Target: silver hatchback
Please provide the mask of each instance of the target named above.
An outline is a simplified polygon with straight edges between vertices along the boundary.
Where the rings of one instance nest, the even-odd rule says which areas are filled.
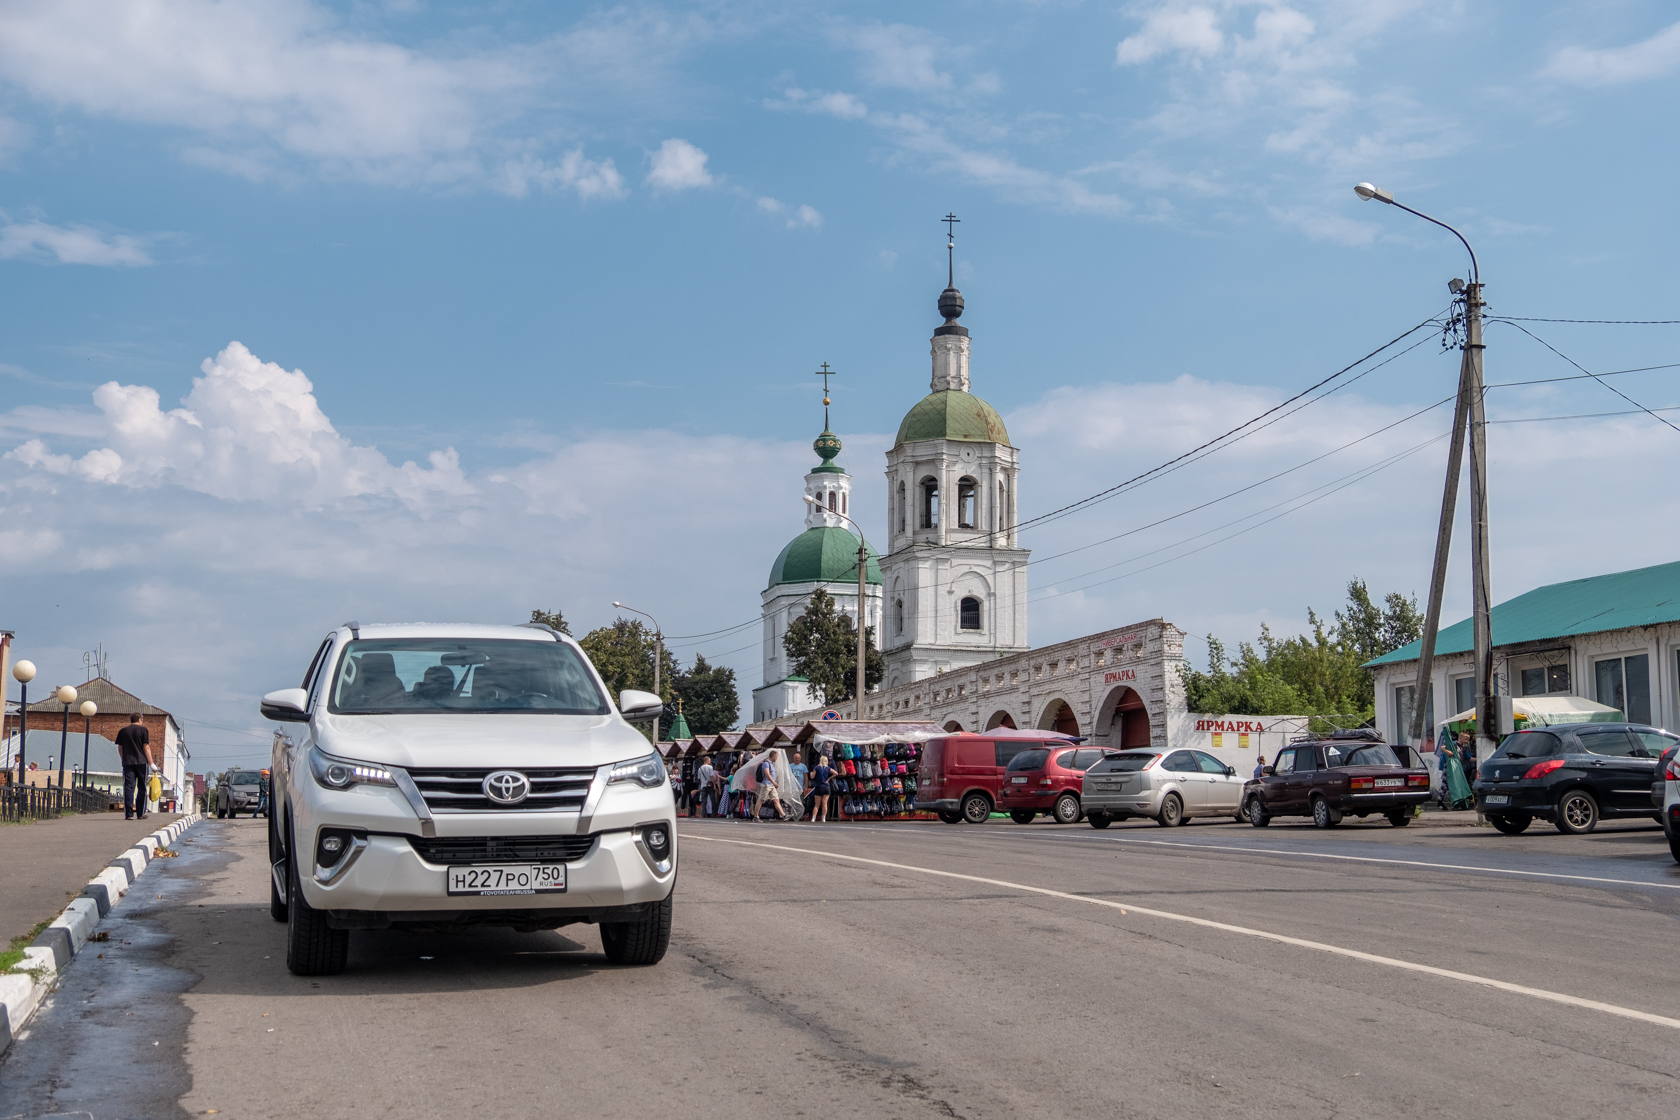
[[[1241,797],[1244,783],[1235,770],[1207,753],[1186,749],[1165,751],[1151,750],[1128,750],[1106,757],[1085,772],[1082,788],[1082,804],[1092,828],[1106,828],[1111,822],[1132,817],[1152,817],[1162,826],[1173,827],[1196,816],[1227,815],[1241,822]]]

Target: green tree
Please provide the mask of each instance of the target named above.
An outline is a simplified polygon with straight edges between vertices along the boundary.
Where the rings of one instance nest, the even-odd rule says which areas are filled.
[[[563,634],[570,636],[571,631],[560,610],[548,611],[532,609],[529,621],[533,623],[544,624]]]
[[[657,645],[653,632],[640,621],[631,621],[621,617],[609,625],[591,631],[578,641],[612,692],[615,702],[618,693],[627,688],[653,692],[653,668]],[[661,669],[659,694],[668,704],[672,698],[672,685],[677,672],[677,662],[667,649]]]
[[[821,705],[831,705],[854,697],[856,664],[856,629],[850,617],[836,610],[834,599],[820,586],[811,596],[804,614],[788,627],[783,643],[795,675],[805,677]],[[884,676],[884,659],[873,643],[873,628],[865,628],[865,689],[876,687]]]
[[[1364,724],[1374,716],[1374,689],[1371,673],[1362,667],[1365,662],[1417,639],[1423,623],[1414,600],[1394,592],[1387,595],[1381,608],[1375,605],[1363,580],[1354,579],[1347,585],[1348,603],[1328,625],[1309,607],[1308,615],[1311,633],[1279,640],[1263,624],[1257,643],[1240,642],[1236,658],[1229,657],[1223,643],[1209,635],[1209,671],[1183,669],[1189,710],[1211,714],[1269,715],[1290,714],[1339,715]]]
[[[693,666],[676,674],[673,681],[673,694],[682,701],[684,714],[692,732],[697,735],[713,734],[730,729],[738,722],[740,707],[735,671],[725,666],[711,666],[701,654],[696,654]],[[661,721],[661,738],[667,737],[675,713],[670,713]]]

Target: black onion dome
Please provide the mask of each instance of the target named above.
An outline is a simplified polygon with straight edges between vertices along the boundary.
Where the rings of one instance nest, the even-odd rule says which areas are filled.
[[[960,291],[950,286],[942,292],[938,301],[938,311],[947,322],[953,321],[962,315],[964,308],[964,301]]]

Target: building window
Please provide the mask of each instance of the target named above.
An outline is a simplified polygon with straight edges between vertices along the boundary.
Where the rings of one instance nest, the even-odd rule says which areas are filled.
[[[936,480],[930,478],[923,481],[922,486],[922,506],[920,524],[923,529],[933,529],[939,526],[939,488]]]
[[[1453,679],[1455,713],[1469,710],[1474,708],[1476,697],[1474,676],[1457,678]]]
[[[833,490],[827,492],[827,508],[829,512],[835,512],[837,508],[837,495]]]
[[[840,513],[845,515],[848,511],[847,494],[843,492],[840,496]]]
[[[1598,702],[1620,709],[1628,722],[1647,723],[1651,721],[1649,662],[1649,655],[1642,654],[1619,658],[1599,660],[1594,663]]]
[[[1528,696],[1570,692],[1571,686],[1570,674],[1568,664],[1558,665],[1530,667],[1521,670],[1521,695]]]
[[[972,529],[978,525],[977,512],[976,483],[972,478],[964,477],[958,482],[958,527]]]
[[[962,630],[981,630],[981,610],[980,601],[976,598],[971,596],[961,599],[959,610],[959,625]]]
[[[898,483],[897,493],[898,507],[898,532],[903,533],[906,529],[906,494],[904,481]]]
[[[894,616],[895,634],[902,634],[904,627],[904,605],[902,597],[895,600]]]
[[[1398,744],[1411,745],[1414,741],[1411,736],[1411,725],[1414,712],[1416,686],[1413,684],[1394,687],[1394,736],[1391,741]],[[1428,736],[1435,722],[1433,707],[1433,686],[1430,687],[1424,722],[1425,736],[1423,745],[1429,745]]]

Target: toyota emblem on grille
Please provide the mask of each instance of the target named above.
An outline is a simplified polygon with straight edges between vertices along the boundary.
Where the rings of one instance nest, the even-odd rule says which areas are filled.
[[[482,787],[489,800],[499,805],[513,805],[523,801],[530,794],[530,781],[524,774],[514,771],[504,770],[490,773],[483,781]]]

